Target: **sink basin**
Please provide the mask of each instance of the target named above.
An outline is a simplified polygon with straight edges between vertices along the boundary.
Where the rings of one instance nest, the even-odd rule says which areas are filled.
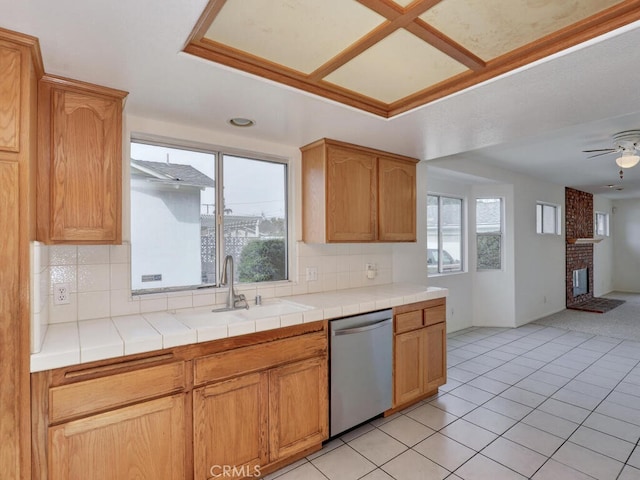
[[[307,311],[312,309],[313,307],[283,300],[277,299],[273,299],[267,300],[261,305],[253,305],[247,310],[236,310],[232,312],[233,315],[240,317],[244,320],[254,320],[262,318],[272,317]]]
[[[174,314],[180,321],[194,328],[198,328],[219,325],[224,325],[235,322],[249,321],[301,312],[313,309],[313,307],[279,299],[270,299],[265,301],[262,305],[257,306],[253,305],[248,309],[239,309],[227,311],[212,312],[210,308],[196,311],[185,311]]]

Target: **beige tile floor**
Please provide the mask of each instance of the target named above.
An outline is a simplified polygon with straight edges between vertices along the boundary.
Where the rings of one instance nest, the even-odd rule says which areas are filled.
[[[473,328],[448,335],[448,382],[437,395],[388,418],[377,418],[326,443],[320,451],[268,476],[280,480],[390,480],[436,479],[499,480],[531,478],[537,480],[591,479],[614,480],[640,480],[640,343],[537,325],[527,325],[517,329]]]

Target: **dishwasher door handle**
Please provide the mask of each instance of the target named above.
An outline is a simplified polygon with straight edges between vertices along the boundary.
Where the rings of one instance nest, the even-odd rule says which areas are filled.
[[[376,323],[371,324],[359,327],[337,330],[332,331],[332,335],[337,336],[354,334],[372,330],[388,325],[392,322],[392,318],[389,318]]]

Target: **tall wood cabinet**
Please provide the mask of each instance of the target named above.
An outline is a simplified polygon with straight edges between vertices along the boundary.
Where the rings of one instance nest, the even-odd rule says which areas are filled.
[[[47,75],[40,80],[39,91],[38,235],[38,239],[46,243],[103,244],[121,244],[122,162],[122,115],[123,101],[127,94],[121,91],[55,76]]]
[[[442,298],[398,307],[394,308],[394,368],[393,372],[394,382],[393,410],[400,409],[423,398],[433,395],[437,392],[438,387],[446,383],[446,299]]]
[[[351,242],[385,242],[416,241],[416,160],[411,158],[328,139],[323,139],[302,148],[303,241],[310,243]]]
[[[0,250],[0,360],[0,462],[3,478],[30,478],[29,356],[30,288],[30,243],[35,237],[35,177],[37,114],[37,82],[44,72],[37,38],[0,28],[0,230],[2,237]]]

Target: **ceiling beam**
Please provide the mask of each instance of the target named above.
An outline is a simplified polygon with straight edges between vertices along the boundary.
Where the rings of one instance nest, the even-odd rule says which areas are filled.
[[[480,71],[486,68],[486,62],[441,32],[417,17],[412,23],[405,27],[405,29],[445,54],[474,71]]]
[[[420,15],[442,0],[422,0],[413,4],[410,8],[405,10],[400,8],[397,4],[383,0],[358,0],[358,2],[387,19],[387,21],[376,28],[309,74],[309,81],[316,82],[325,77],[385,38],[400,28],[406,28]]]
[[[405,23],[401,26],[416,36],[450,57],[466,66],[472,70],[479,71],[486,67],[486,63],[480,58],[456,42],[440,31],[436,29],[419,18],[419,16],[439,3],[442,0],[425,0],[416,3],[406,10],[402,10],[397,4],[383,0],[357,0],[362,4],[370,9],[392,21],[400,17],[411,17],[411,21]]]

